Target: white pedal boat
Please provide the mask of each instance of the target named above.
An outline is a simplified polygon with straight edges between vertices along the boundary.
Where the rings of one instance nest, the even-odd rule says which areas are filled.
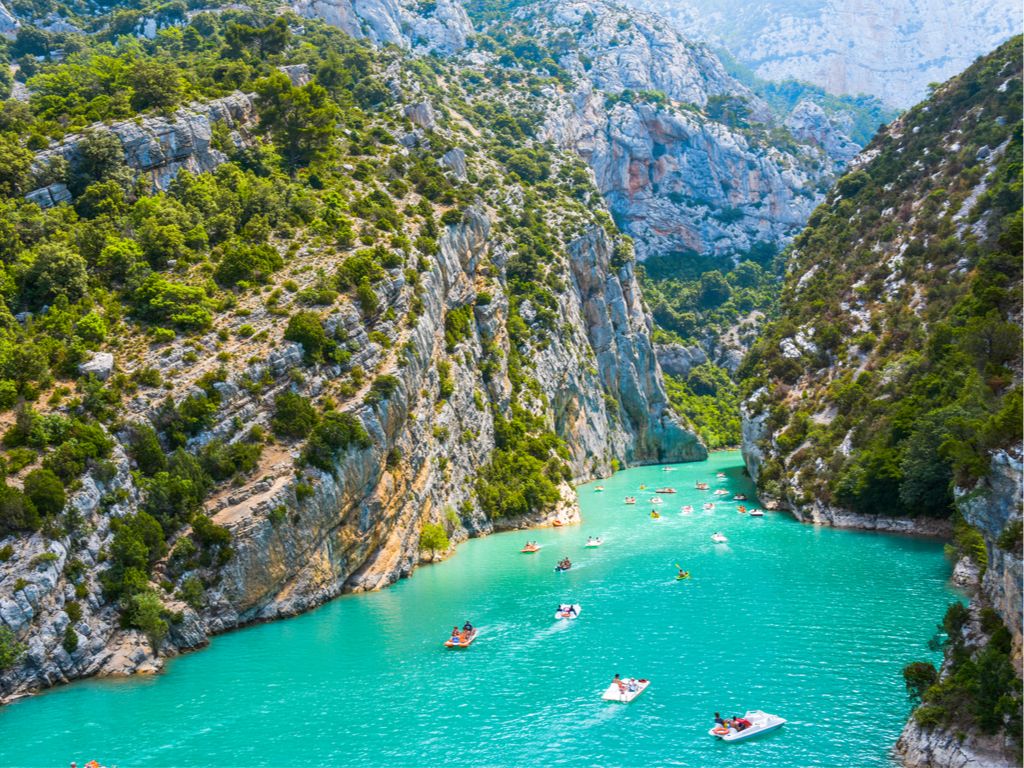
[[[726,490],[722,489],[717,490],[712,493],[717,496],[727,495],[730,493]]]
[[[650,684],[650,680],[645,680],[623,679],[624,690],[620,689],[619,684],[613,682],[602,696],[602,700],[629,703],[642,693]]]
[[[599,538],[597,539],[592,539],[587,541],[585,545],[586,548],[593,548],[600,547],[603,543],[603,539]]]
[[[581,611],[581,606],[577,604],[578,605],[564,605],[559,607],[555,614],[555,619],[569,619],[578,617]],[[574,609],[573,611],[569,611],[570,608]]]
[[[727,729],[719,727],[709,730],[708,734],[727,742],[741,741],[777,730],[788,721],[778,716],[765,713],[761,711],[747,711],[743,717],[753,725],[743,731],[739,731],[734,728]]]
[[[711,540],[716,543],[726,543],[728,540],[724,535],[719,532],[717,532],[711,536]]]
[[[764,517],[764,510],[756,509],[754,510],[749,510],[748,514],[752,517]]]

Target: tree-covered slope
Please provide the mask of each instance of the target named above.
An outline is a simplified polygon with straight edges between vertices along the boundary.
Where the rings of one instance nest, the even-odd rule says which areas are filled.
[[[808,521],[869,527],[929,530],[935,522],[897,523],[892,517],[951,518],[953,540],[947,552],[980,575],[980,589],[970,606],[951,604],[934,642],[947,650],[941,671],[921,661],[903,671],[911,699],[919,704],[897,747],[909,765],[1019,765],[1021,718],[1021,604],[1022,362],[1021,339],[1022,203],[1021,38],[1016,37],[945,84],[878,135],[810,219],[808,227],[793,243],[776,323],[754,345],[740,370],[746,395],[743,417],[745,458],[765,503],[776,502]]]
[[[756,343],[743,366],[751,428],[757,424],[761,439],[749,449],[761,491],[803,502],[818,500],[861,512],[946,517],[953,512],[952,480],[963,483],[987,473],[990,452],[1020,440],[1021,410],[1020,288],[1021,282],[1021,41],[1018,37],[941,87],[873,140],[854,169],[841,179],[792,246],[778,322]]]

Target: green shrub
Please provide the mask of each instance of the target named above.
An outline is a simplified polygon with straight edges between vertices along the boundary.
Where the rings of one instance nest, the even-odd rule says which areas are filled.
[[[363,400],[365,405],[375,406],[384,400],[389,399],[397,390],[401,383],[398,378],[390,375],[382,375],[375,378],[368,393]]]
[[[0,487],[0,535],[5,536],[12,533],[37,531],[41,523],[39,515],[32,501],[19,490],[3,483]]]
[[[73,601],[65,603],[64,610],[72,624],[78,623],[82,619],[83,613],[82,609],[79,603]]]
[[[298,343],[303,347],[305,361],[309,364],[316,362],[321,359],[322,351],[326,343],[327,339],[319,318],[315,313],[305,312],[300,312],[293,315],[290,319],[284,335],[284,339]]]
[[[27,646],[18,642],[12,630],[5,626],[0,626],[0,671],[8,669],[21,662],[27,652]]]
[[[313,431],[303,452],[303,459],[309,464],[331,474],[336,473],[335,460],[352,445],[362,450],[371,447],[372,441],[359,420],[350,413],[331,412],[326,414],[321,422]]]
[[[432,556],[438,550],[444,551],[448,549],[449,545],[449,541],[447,535],[443,526],[436,524],[427,523],[422,527],[419,545],[421,549],[430,549]]]
[[[217,545],[225,545],[229,544],[232,538],[230,531],[226,528],[215,524],[205,515],[201,514],[197,514],[192,521],[192,527],[194,532],[199,540],[204,546]]]
[[[289,391],[275,397],[275,412],[271,425],[275,433],[279,436],[289,437],[297,439],[305,439],[319,421],[319,416],[309,399]]]
[[[193,576],[183,582],[175,597],[189,605],[192,609],[198,613],[205,607],[205,592],[203,584],[198,578]]]
[[[70,654],[74,653],[78,648],[79,643],[78,636],[73,627],[69,625],[66,627],[62,644],[63,649]]]
[[[309,498],[311,498],[316,494],[314,489],[309,483],[297,483],[295,486],[295,493],[297,501],[301,502]]]
[[[66,499],[64,487],[59,478],[50,469],[35,469],[27,475],[24,482],[24,492],[35,506],[37,511],[44,515],[55,515],[62,511],[65,505]]]
[[[401,463],[403,456],[401,449],[395,447],[390,450],[386,459],[386,468],[389,470],[395,470]]]

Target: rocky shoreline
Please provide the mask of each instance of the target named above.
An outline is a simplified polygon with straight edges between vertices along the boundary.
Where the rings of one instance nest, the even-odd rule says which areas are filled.
[[[953,535],[953,524],[948,520],[925,518],[910,518],[860,514],[815,501],[805,505],[801,505],[786,499],[774,499],[764,494],[759,494],[758,499],[766,510],[788,512],[799,522],[808,524],[838,528],[864,530],[951,539]]]

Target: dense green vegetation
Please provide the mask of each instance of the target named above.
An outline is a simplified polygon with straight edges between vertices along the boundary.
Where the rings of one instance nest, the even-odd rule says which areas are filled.
[[[712,351],[725,342],[745,349],[753,342],[764,323],[774,316],[779,287],[778,271],[781,259],[772,245],[761,242],[748,252],[736,254],[737,267],[722,275],[723,259],[702,256],[694,252],[676,253],[650,258],[636,268],[656,323],[655,342],[676,343]],[[709,361],[694,368],[684,381],[667,375],[666,382],[670,401],[677,412],[692,423],[709,449],[739,445],[741,437],[739,411],[740,391],[726,370]]]
[[[1021,301],[1021,41],[1018,37],[936,90],[932,97],[871,141],[872,161],[842,178],[795,243],[780,303],[780,319],[754,346],[741,369],[746,393],[761,392],[757,401],[768,414],[766,427],[775,440],[758,481],[764,491],[779,496],[797,471],[804,471],[800,493],[862,512],[946,517],[953,513],[952,481],[966,484],[988,473],[990,451],[1021,440],[1021,391],[1016,374],[1021,364],[1020,326],[1012,319]],[[985,158],[997,147],[1003,147],[990,168]],[[968,199],[983,179],[987,185],[980,197]],[[850,452],[836,450],[847,439]]]
[[[968,642],[967,625],[971,618],[969,610],[963,603],[956,602],[951,605],[938,629],[947,637],[943,643],[950,664],[941,680],[935,668],[927,662],[916,662],[904,668],[904,677],[911,700],[920,704],[912,716],[919,724],[926,727],[942,726],[964,732],[975,729],[985,734],[994,734],[1003,729],[1019,751],[1022,724],[1021,681],[1016,675],[1011,659],[1011,634],[997,613],[990,607],[981,610],[981,626],[987,640],[981,648]]]

